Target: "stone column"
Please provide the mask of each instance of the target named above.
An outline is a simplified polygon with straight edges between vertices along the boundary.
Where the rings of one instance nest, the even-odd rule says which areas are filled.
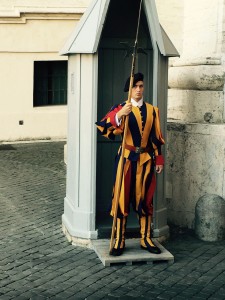
[[[82,243],[87,244],[90,239],[97,239],[97,232],[95,227],[95,223],[96,171],[96,129],[94,125],[97,115],[97,81],[98,65],[97,54],[75,54],[69,56],[68,67],[68,135],[67,158],[67,185],[66,196],[64,202],[64,213],[62,217],[63,230],[67,237],[75,243]]]
[[[224,22],[224,1],[218,0],[213,1],[207,0],[190,0],[184,2],[183,45],[183,51],[180,59],[174,61],[169,70],[168,133],[168,163],[167,167],[168,173],[167,191],[169,220],[176,224],[194,228],[194,211],[197,200],[207,192],[211,194],[217,194],[223,197],[224,167],[224,133],[225,129],[224,120],[224,78],[225,74],[224,63],[224,36],[223,32]]]

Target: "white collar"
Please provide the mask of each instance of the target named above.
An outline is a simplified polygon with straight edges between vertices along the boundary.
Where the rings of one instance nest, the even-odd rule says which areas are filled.
[[[141,99],[137,102],[132,98],[131,99],[132,106],[137,107],[141,107],[143,104],[143,98]]]

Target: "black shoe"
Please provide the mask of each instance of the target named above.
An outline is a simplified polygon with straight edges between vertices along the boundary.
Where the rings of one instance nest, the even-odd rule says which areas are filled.
[[[141,248],[150,252],[150,253],[157,254],[161,254],[161,251],[157,246],[153,245],[155,246],[151,246],[146,240],[145,243],[146,247],[145,247],[141,245]]]
[[[110,251],[110,255],[114,256],[118,256],[122,255],[123,252],[125,247],[121,248],[117,248],[119,249],[114,248]]]

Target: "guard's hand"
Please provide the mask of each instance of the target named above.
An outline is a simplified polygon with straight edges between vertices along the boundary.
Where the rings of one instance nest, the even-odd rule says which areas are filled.
[[[163,169],[163,165],[156,165],[156,171],[158,174],[162,173]]]
[[[130,103],[126,103],[122,108],[117,114],[118,119],[120,119],[124,116],[125,116],[129,115],[132,110],[132,104]]]

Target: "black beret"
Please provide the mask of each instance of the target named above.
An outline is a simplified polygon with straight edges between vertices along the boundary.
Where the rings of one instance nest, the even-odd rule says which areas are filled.
[[[134,74],[133,88],[138,81],[143,81],[144,77],[145,76],[141,73],[138,73]],[[128,92],[129,90],[130,81],[130,77],[129,77],[126,82],[124,88],[124,92]]]

